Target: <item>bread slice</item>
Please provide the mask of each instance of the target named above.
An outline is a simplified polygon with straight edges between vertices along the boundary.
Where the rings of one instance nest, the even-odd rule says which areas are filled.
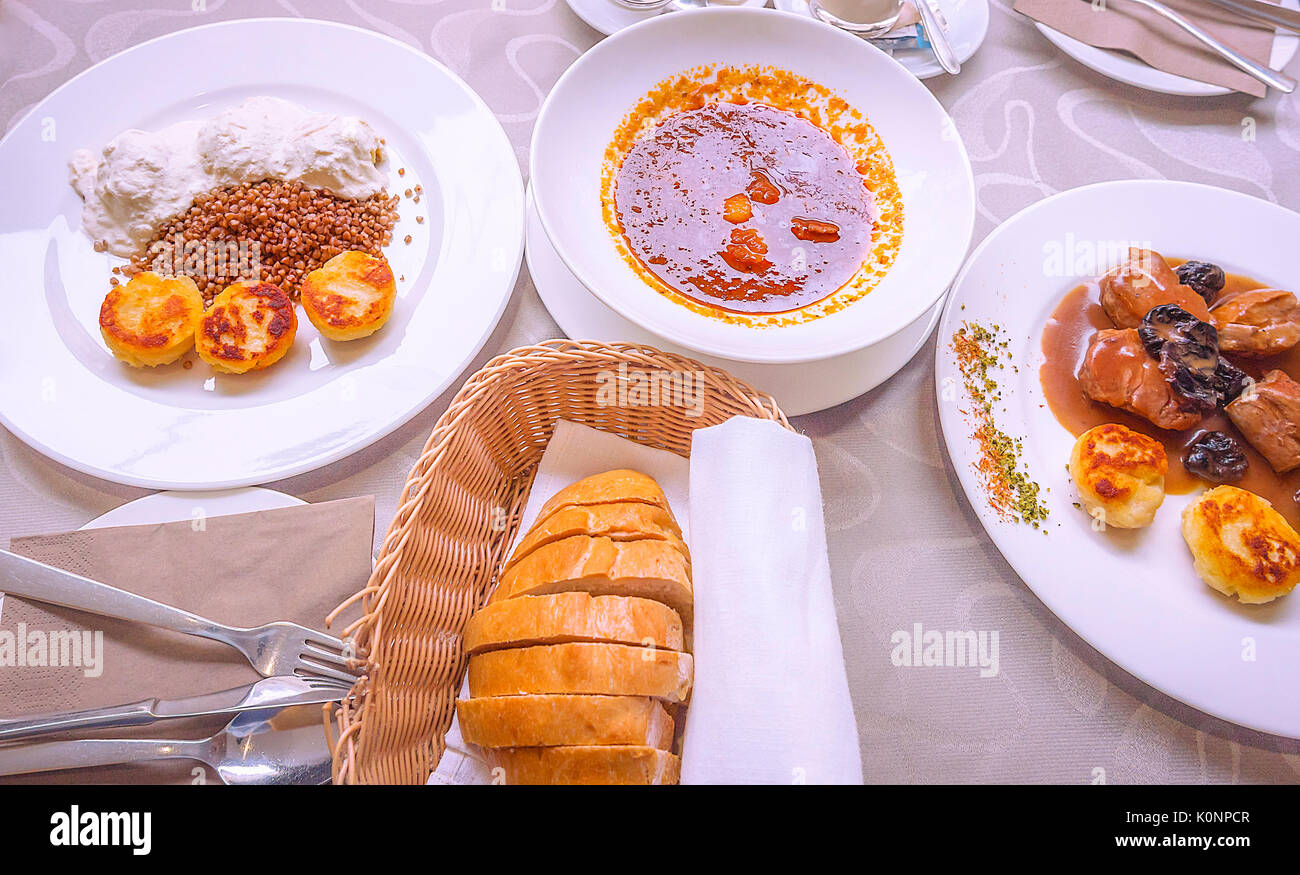
[[[633,645],[646,645],[671,650],[684,650],[683,625],[680,616],[666,605],[646,599],[617,596],[593,596],[583,591],[502,600],[486,606],[472,616],[465,627],[463,645],[467,654],[502,648],[566,643],[607,641]]]
[[[522,748],[493,750],[486,752],[489,764],[502,770],[505,783],[512,785],[656,785],[678,783],[680,776],[680,758],[670,753],[652,747],[634,746],[566,746]]]
[[[466,741],[487,748],[516,747],[540,747],[564,745],[633,745],[670,750],[674,735],[674,720],[657,700],[645,697],[590,695],[530,695],[475,698],[457,701],[457,712],[462,735]]]
[[[533,695],[538,694],[591,694],[656,697],[671,702],[684,702],[691,688],[693,667],[691,654],[609,643],[570,643],[483,652],[471,657],[467,666],[470,697]]]
[[[649,476],[633,470],[619,469],[588,477],[574,483],[556,493],[543,505],[534,524],[535,528],[557,511],[566,507],[625,502],[634,502],[654,505],[666,511],[672,520],[673,533],[681,537],[680,528],[672,516],[671,508],[659,484]]]
[[[595,595],[620,595],[651,599],[667,605],[677,611],[688,625],[691,621],[693,597],[689,566],[682,554],[666,541],[648,540],[617,542],[605,537],[574,536],[540,547],[503,573],[493,602],[528,595],[541,595],[562,592],[585,592]]]
[[[568,537],[583,535],[608,537],[616,542],[647,539],[665,541],[673,545],[689,563],[690,555],[687,547],[680,537],[680,531],[671,513],[655,505],[638,502],[617,502],[613,503],[567,507],[557,511],[534,526],[517,547],[505,567],[508,569],[540,547]]]

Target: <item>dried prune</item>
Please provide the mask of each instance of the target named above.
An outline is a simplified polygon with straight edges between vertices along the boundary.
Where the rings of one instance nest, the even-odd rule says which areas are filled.
[[[1219,363],[1216,369],[1216,384],[1221,399],[1220,404],[1225,405],[1237,399],[1244,390],[1246,385],[1252,378],[1225,358],[1220,357]]]
[[[1208,431],[1197,436],[1187,449],[1184,459],[1186,469],[1200,478],[1212,483],[1233,483],[1242,480],[1249,466],[1249,462],[1240,444],[1229,434],[1219,431]]]
[[[1165,344],[1172,341],[1181,341],[1212,347],[1217,360],[1218,339],[1217,330],[1212,324],[1203,322],[1189,312],[1174,304],[1162,304],[1151,309],[1144,317],[1138,331],[1144,346],[1153,357],[1158,358]]]
[[[1218,407],[1223,399],[1217,374],[1220,361],[1217,330],[1176,305],[1164,304],[1150,309],[1137,331],[1145,349],[1159,364],[1160,369],[1175,392],[1184,399],[1188,408],[1208,412]]]
[[[1177,267],[1175,271],[1181,283],[1198,293],[1207,303],[1211,303],[1224,286],[1226,281],[1225,272],[1218,266],[1210,263],[1198,261],[1187,261]]]

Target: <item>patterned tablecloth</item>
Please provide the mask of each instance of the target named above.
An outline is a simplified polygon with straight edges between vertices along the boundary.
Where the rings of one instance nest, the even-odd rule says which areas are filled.
[[[821,470],[835,594],[869,782],[1295,782],[1300,779],[1300,743],[1246,731],[1201,714],[1145,686],[1089,647],[1045,609],[994,549],[962,494],[939,435],[933,396],[933,338],[911,364],[884,386],[856,400],[794,422],[814,440]],[[959,76],[926,83],[955,119],[975,167],[978,213],[974,244],[1026,204],[1074,186],[1126,177],[1186,179],[1235,189],[1297,209],[1300,198],[1300,101],[1297,97],[1184,99],[1156,95],[1111,82],[1063,56],[1004,0],[992,0],[989,38]],[[560,0],[104,0],[3,0],[0,4],[0,121],[6,130],[49,92],[84,68],[136,43],[179,29],[217,20],[264,15],[325,17],[380,31],[428,52],[468,81],[498,115],[524,168],[533,124],[547,89],[573,60],[600,38]],[[0,429],[0,538],[72,528],[144,492],[86,477],[48,460]],[[389,438],[329,468],[271,485],[312,502],[373,492],[381,537],[408,471],[451,392]],[[895,667],[890,659],[892,633],[919,624],[925,629],[997,631],[999,671],[986,678],[975,668]],[[471,371],[501,351],[561,334],[540,302],[525,267],[508,310]]]

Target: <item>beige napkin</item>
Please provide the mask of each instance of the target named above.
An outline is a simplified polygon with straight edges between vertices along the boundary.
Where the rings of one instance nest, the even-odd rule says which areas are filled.
[[[284,619],[322,630],[325,614],[365,584],[372,567],[374,497],[365,497],[175,523],[110,528],[17,538],[10,545],[12,551],[232,625],[251,626]],[[102,632],[101,674],[92,667],[0,666],[0,717],[97,707],[156,697],[170,698],[223,690],[256,681],[259,676],[239,653],[218,643],[6,596],[0,606],[0,630],[16,635],[21,622],[29,633],[62,630]],[[215,783],[217,779],[194,762],[176,761],[10,778],[4,781],[78,783]],[[103,730],[94,737],[202,737],[220,729],[226,720],[194,724],[172,722],[130,730]]]
[[[1205,47],[1175,25],[1156,14],[1127,0],[1106,0],[1095,5],[1089,0],[1015,0],[1015,10],[1058,31],[1095,47],[1122,50],[1137,56],[1151,66],[1164,71],[1259,97],[1266,96],[1266,87]],[[1246,56],[1262,64],[1269,63],[1275,31],[1271,26],[1253,22],[1238,14],[1213,6],[1204,0],[1161,0],[1168,6]]]

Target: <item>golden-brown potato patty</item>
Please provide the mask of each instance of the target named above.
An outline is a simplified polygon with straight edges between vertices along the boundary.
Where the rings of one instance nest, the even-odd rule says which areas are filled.
[[[202,297],[194,281],[188,277],[164,277],[149,270],[138,274],[123,286],[112,288],[104,298],[99,315],[100,330],[107,346],[116,357],[135,367],[151,367],[175,362],[193,346],[196,320],[203,311]]]
[[[346,251],[332,258],[323,266],[307,275],[300,288],[300,299],[307,317],[324,337],[338,341],[354,340],[372,334],[384,325],[392,313],[396,295],[396,287],[392,271],[386,261],[358,251]]]
[[[235,282],[221,292],[200,320],[195,342],[200,357],[217,371],[236,374],[266,368],[283,358],[292,345],[296,334],[297,320],[294,305],[280,287],[267,282]]]
[[[1234,486],[1222,485],[1207,492],[1184,510],[1182,518],[1183,535],[1193,555],[1196,570],[1205,583],[1225,595],[1235,595],[1243,604],[1261,604],[1287,594],[1300,582],[1300,537],[1282,515],[1264,498]]]
[[[1169,467],[1164,447],[1160,442],[1120,424],[1107,423],[1088,430],[1078,438],[1071,453],[1069,469],[1084,505],[1090,515],[1107,525],[1122,528],[1140,528],[1150,524],[1164,497],[1164,479]]]

